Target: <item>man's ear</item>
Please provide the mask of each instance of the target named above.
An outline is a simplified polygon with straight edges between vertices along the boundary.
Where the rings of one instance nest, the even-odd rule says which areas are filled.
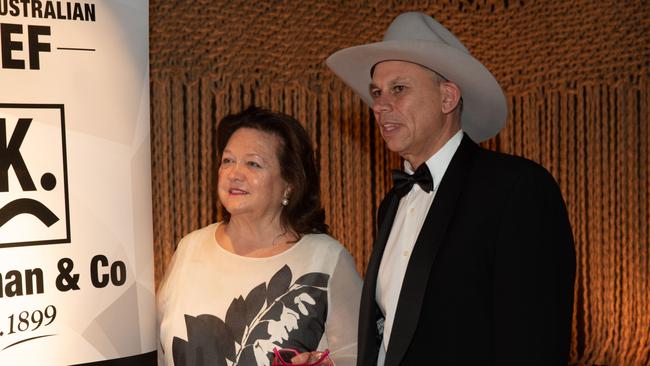
[[[461,98],[461,91],[459,87],[455,83],[451,82],[442,82],[440,85],[441,90],[442,104],[441,108],[443,113],[448,114],[454,111],[459,105]]]

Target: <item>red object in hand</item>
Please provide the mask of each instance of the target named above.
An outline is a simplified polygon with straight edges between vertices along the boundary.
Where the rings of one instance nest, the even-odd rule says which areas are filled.
[[[329,349],[326,349],[320,356],[317,360],[311,363],[306,363],[296,364],[291,362],[292,358],[300,354],[297,350],[288,348],[278,350],[275,346],[273,350],[275,357],[271,366],[316,366],[322,363],[329,355]]]

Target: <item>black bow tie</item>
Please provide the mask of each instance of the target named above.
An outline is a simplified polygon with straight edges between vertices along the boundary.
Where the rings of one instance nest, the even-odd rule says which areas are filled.
[[[433,189],[433,180],[427,165],[426,163],[422,163],[412,175],[399,170],[392,170],[392,176],[394,185],[394,189],[396,193],[400,198],[407,194],[410,191],[414,184],[418,184],[422,190],[428,193]]]

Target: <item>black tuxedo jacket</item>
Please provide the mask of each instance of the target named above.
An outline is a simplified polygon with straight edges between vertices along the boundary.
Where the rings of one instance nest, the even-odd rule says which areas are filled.
[[[555,179],[542,167],[526,159],[483,150],[465,135],[444,175],[415,245],[404,278],[385,361],[385,366],[408,365],[566,365],[569,354],[575,268],[575,255],[572,234],[565,205]],[[381,203],[378,213],[378,231],[365,279],[360,308],[358,365],[375,365],[378,353],[376,318],[379,310],[375,301],[378,269],[400,199],[391,190]]]

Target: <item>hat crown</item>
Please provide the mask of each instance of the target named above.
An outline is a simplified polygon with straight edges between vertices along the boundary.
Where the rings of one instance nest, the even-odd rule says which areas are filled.
[[[384,35],[383,41],[423,41],[441,43],[450,46],[468,54],[470,53],[463,44],[448,30],[441,24],[431,17],[421,12],[409,12],[398,15],[389,26]]]

